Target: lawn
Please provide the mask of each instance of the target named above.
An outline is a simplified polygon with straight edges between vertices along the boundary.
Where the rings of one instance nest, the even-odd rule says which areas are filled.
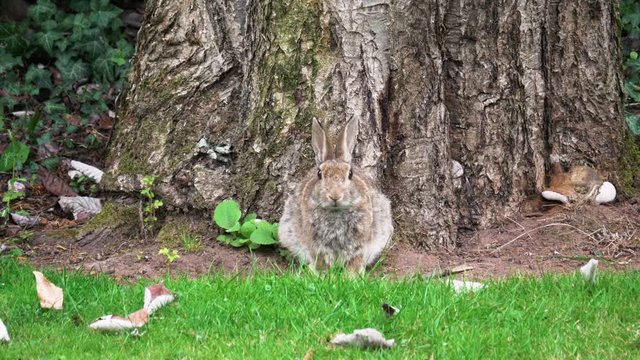
[[[428,359],[432,352],[437,359],[625,359],[640,358],[640,272],[602,274],[595,285],[589,285],[576,275],[551,275],[540,278],[516,277],[489,283],[487,288],[479,292],[457,295],[440,280],[427,281],[417,277],[400,280],[380,278],[353,280],[336,273],[318,277],[304,273],[257,273],[251,276],[236,276],[214,273],[194,280],[180,277],[167,277],[164,284],[178,295],[177,300],[156,312],[138,338],[128,333],[100,333],[89,330],[88,324],[101,315],[115,313],[123,315],[141,308],[146,281],[130,284],[119,284],[105,276],[89,276],[68,272],[43,271],[49,279],[65,290],[65,309],[59,312],[40,310],[30,267],[19,264],[9,257],[0,257],[0,317],[8,328],[12,342],[0,345],[0,359],[290,359],[301,358],[311,349],[314,359],[343,358]],[[397,346],[388,350],[364,351],[332,347],[327,344],[331,335],[366,327],[378,328],[388,338],[396,338]],[[380,308],[384,301],[402,309],[395,318],[387,319]]]

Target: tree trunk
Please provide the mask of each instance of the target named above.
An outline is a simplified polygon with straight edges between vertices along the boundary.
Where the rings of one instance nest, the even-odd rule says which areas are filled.
[[[566,164],[587,163],[607,172],[615,183],[625,128],[622,115],[617,1],[609,0],[582,2],[539,1],[329,0],[152,0],[147,3],[144,25],[140,32],[128,91],[120,96],[117,127],[111,144],[106,185],[110,190],[135,190],[142,175],[159,175],[158,193],[171,208],[211,210],[223,198],[234,197],[266,218],[278,218],[286,195],[313,163],[309,129],[314,116],[327,122],[334,131],[352,117],[359,118],[360,133],[354,161],[378,181],[392,200],[397,241],[408,241],[418,247],[455,244],[458,230],[487,227],[518,211],[521,202],[543,190],[552,157]],[[452,178],[452,160],[458,161],[464,168],[463,178]]]

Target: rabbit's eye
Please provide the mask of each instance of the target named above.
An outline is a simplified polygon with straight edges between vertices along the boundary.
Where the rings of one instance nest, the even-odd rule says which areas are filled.
[[[353,175],[351,170],[350,170],[348,175],[348,179],[351,180],[352,179],[352,175]]]
[[[320,180],[322,177],[322,173],[320,169],[318,169],[317,175]]]

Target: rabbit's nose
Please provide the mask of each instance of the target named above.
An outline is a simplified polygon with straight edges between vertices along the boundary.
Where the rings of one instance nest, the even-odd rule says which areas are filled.
[[[341,196],[337,194],[330,194],[329,197],[332,201],[336,202],[340,200],[341,200],[342,196]]]

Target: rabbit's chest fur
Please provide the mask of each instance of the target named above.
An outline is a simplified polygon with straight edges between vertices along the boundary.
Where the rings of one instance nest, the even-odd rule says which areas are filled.
[[[322,209],[318,209],[313,213],[311,223],[313,241],[316,245],[319,253],[323,255],[331,262],[338,259],[347,260],[356,255],[362,246],[358,239],[362,239],[362,233],[366,224],[371,222],[366,220],[367,217],[365,213],[355,210],[333,211]]]

